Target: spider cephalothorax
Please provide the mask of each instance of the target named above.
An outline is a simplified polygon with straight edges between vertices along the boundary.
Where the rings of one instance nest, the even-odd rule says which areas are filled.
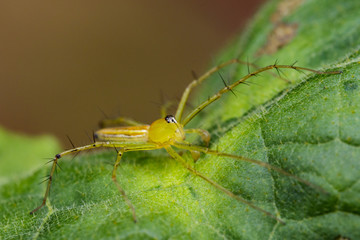
[[[150,125],[149,132],[149,141],[159,144],[171,145],[171,143],[183,141],[185,139],[185,135],[184,130],[182,125],[176,121],[175,117],[171,115],[168,115],[164,118],[162,118],[155,121]]]

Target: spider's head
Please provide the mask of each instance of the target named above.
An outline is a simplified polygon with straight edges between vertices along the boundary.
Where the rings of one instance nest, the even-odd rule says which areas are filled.
[[[179,142],[185,139],[185,134],[182,125],[176,121],[175,117],[171,115],[168,115],[164,118],[162,118],[155,121],[150,125],[149,134],[149,140],[155,143],[160,144],[170,144],[177,141]]]

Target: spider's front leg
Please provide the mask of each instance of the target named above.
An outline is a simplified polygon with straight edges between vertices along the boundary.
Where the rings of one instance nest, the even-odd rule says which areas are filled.
[[[50,191],[52,180],[53,182],[53,176],[57,166],[58,166],[58,162],[60,158],[64,156],[69,154],[81,152],[82,151],[106,146],[108,144],[101,142],[95,142],[95,143],[87,145],[80,147],[74,148],[55,155],[55,156],[52,160],[53,163],[51,168],[50,173],[48,177],[48,182],[46,190],[42,203],[36,208],[30,212],[31,216],[33,214],[44,206],[48,197]]]

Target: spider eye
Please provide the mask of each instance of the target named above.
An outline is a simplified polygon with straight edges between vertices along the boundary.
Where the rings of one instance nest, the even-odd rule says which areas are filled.
[[[177,122],[174,116],[172,115],[167,115],[165,118],[166,122],[171,123],[177,123]]]

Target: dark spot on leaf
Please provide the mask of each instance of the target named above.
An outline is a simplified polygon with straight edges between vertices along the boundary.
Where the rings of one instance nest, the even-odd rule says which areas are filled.
[[[344,90],[347,91],[353,91],[357,89],[358,87],[358,85],[355,81],[351,80],[344,83]]]
[[[192,196],[194,197],[192,198],[197,198],[197,195],[194,189],[190,186],[188,186],[189,191]]]
[[[192,174],[189,172],[187,172],[184,176],[185,178],[192,177]]]
[[[162,188],[162,186],[160,185],[158,185],[153,187],[149,189],[148,190],[148,191],[152,191],[161,190]]]
[[[335,240],[350,240],[350,238],[339,235],[339,236],[336,237]]]

